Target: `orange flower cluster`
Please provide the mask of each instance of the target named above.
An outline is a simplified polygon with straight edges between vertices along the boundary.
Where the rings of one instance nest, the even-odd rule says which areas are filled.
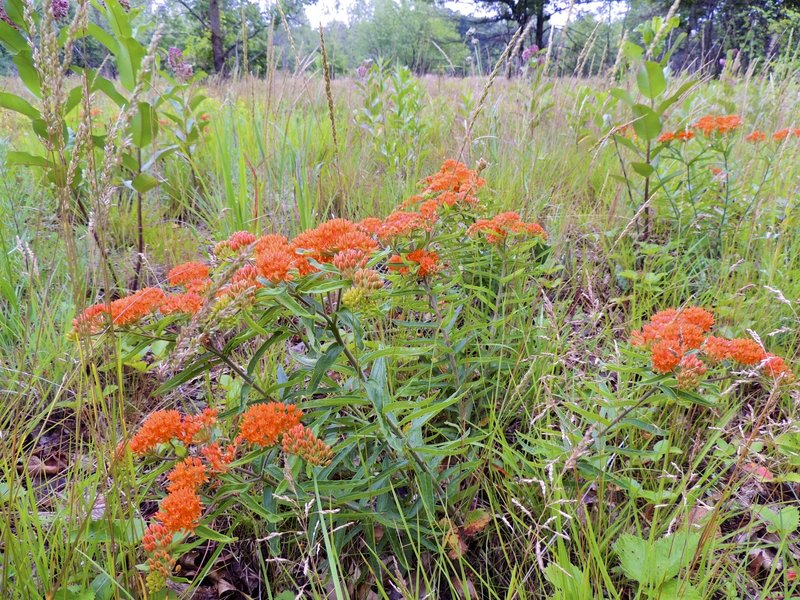
[[[192,291],[181,294],[168,295],[160,305],[159,310],[162,315],[181,314],[193,315],[200,311],[204,303],[202,297]]]
[[[439,270],[439,257],[436,252],[428,251],[422,249],[418,249],[411,252],[406,255],[407,260],[418,265],[417,271],[417,275],[422,278],[435,273]]]
[[[696,389],[700,381],[707,371],[707,367],[696,354],[687,354],[680,360],[676,377],[678,383],[678,387],[689,390]]]
[[[257,268],[251,264],[246,264],[245,266],[236,271],[231,278],[229,283],[221,288],[217,294],[218,298],[232,298],[249,296],[252,292],[263,287],[262,283],[259,280],[260,274]]]
[[[737,129],[742,125],[742,119],[737,115],[727,115],[719,116],[707,115],[702,117],[691,126],[698,130],[706,136],[709,136],[715,133],[722,135],[732,132]]]
[[[170,285],[175,286],[183,286],[188,288],[197,286],[200,282],[204,282],[209,279],[210,268],[207,264],[196,262],[188,262],[176,266],[168,272],[167,279]]]
[[[665,373],[676,372],[680,387],[695,387],[708,368],[700,358],[698,352],[716,362],[728,360],[747,366],[760,366],[763,372],[775,378],[792,379],[792,373],[783,359],[767,352],[755,340],[743,338],[730,339],[708,335],[714,324],[714,316],[703,308],[690,307],[681,310],[671,309],[658,312],[641,330],[632,332],[631,343],[635,346],[647,348],[650,352],[654,371]]]
[[[245,231],[238,231],[233,234],[227,239],[217,243],[214,247],[214,254],[218,256],[223,257],[233,254],[250,245],[257,240],[256,236],[249,232]]]
[[[458,194],[467,194],[475,192],[485,185],[485,180],[479,177],[476,171],[469,169],[465,164],[455,160],[449,159],[444,162],[438,173],[424,179],[426,186],[425,193],[448,192],[452,192]]]
[[[233,444],[223,450],[216,441],[202,446],[200,451],[205,461],[193,455],[177,463],[167,475],[167,493],[142,539],[143,548],[149,554],[147,562],[150,572],[147,580],[155,587],[160,587],[171,572],[175,562],[169,550],[175,534],[181,531],[191,532],[198,526],[203,510],[199,489],[209,481],[209,476],[223,473],[235,457],[237,446]],[[155,412],[148,417],[129,444],[132,451],[140,454],[159,444],[177,439],[186,444],[203,442],[201,432],[208,432],[217,421],[217,410],[207,409],[198,415],[184,416],[173,410]]]
[[[210,474],[220,474],[225,473],[228,469],[228,465],[234,460],[238,447],[237,443],[233,443],[223,450],[217,442],[213,442],[204,446],[201,450],[201,453],[208,463],[208,470]]]
[[[800,128],[791,129],[787,128],[783,128],[773,133],[772,136],[773,141],[777,142],[781,142],[787,139],[791,135],[796,137],[800,137]],[[755,130],[745,137],[746,141],[755,143],[766,141],[767,135],[763,132],[759,130]]]
[[[387,242],[395,238],[405,236],[424,231],[430,231],[438,217],[435,205],[433,211],[426,210],[427,215],[420,212],[397,211],[393,212],[385,219],[368,218],[361,221],[358,226],[369,234],[374,235],[382,242]],[[424,205],[427,209],[431,206],[426,202]]]
[[[716,116],[706,115],[691,125],[708,137],[716,132],[721,135],[729,133],[739,128],[743,124],[741,118],[736,115]],[[688,141],[694,137],[694,133],[688,129],[672,132],[664,132],[657,140],[661,143],[669,143],[675,140]],[[784,128],[773,133],[772,139],[777,142],[785,141],[791,134],[800,138],[800,128]],[[764,142],[767,138],[767,134],[757,129],[745,136],[745,141],[753,143]]]
[[[195,490],[208,481],[208,479],[206,467],[200,459],[195,457],[190,457],[177,464],[167,476],[168,482],[167,489],[171,492],[183,488],[191,489]]]
[[[328,464],[332,461],[333,455],[331,448],[325,442],[320,439],[309,429],[301,424],[298,424],[284,433],[282,445],[285,453],[299,456],[311,464],[319,466],[323,466]]]
[[[297,254],[292,244],[283,235],[271,234],[262,237],[256,242],[255,256],[256,268],[260,276],[273,283],[278,283],[282,281],[290,281],[297,274],[307,273],[311,268],[305,259]]]
[[[264,280],[277,284],[317,271],[312,262],[333,263],[345,277],[352,277],[357,270],[363,269],[380,244],[389,243],[398,238],[424,233],[427,239],[439,219],[441,207],[478,203],[474,193],[485,184],[478,172],[457,161],[447,160],[437,173],[424,180],[422,193],[414,196],[384,219],[368,218],[357,224],[345,219],[332,219],[300,234],[291,240],[275,233],[258,238],[248,231],[239,231],[215,245],[214,253],[221,258],[252,249],[252,256],[242,257],[250,259],[217,294],[219,313],[226,310],[231,313],[247,305],[237,303],[238,298],[251,298],[253,290],[262,287]],[[74,330],[80,334],[100,333],[110,321],[117,325],[129,325],[158,310],[164,315],[194,315],[201,311],[208,300],[201,295],[211,287],[210,265],[193,261],[177,265],[168,272],[168,285],[185,288],[179,293],[166,295],[160,289],[149,288],[108,304],[99,304],[88,308],[73,321]],[[492,219],[479,221],[469,230],[473,233],[485,228],[489,241],[498,241],[512,232],[547,237],[539,225],[523,223],[515,213],[504,213]],[[393,256],[390,267],[402,273],[414,272],[418,276],[425,277],[441,270],[437,252],[420,247],[406,254]]]
[[[352,274],[353,284],[357,287],[368,290],[376,290],[381,289],[385,286],[383,280],[377,271],[370,269],[358,269]]]
[[[415,274],[421,278],[434,274],[440,270],[439,257],[437,253],[432,251],[427,251],[423,249],[417,249],[408,253],[404,257],[398,254],[391,256],[388,262],[388,266],[389,270],[404,274],[410,273],[409,264],[416,264]]]
[[[666,132],[662,134],[657,140],[658,142],[663,143],[668,143],[674,140],[684,141],[685,142],[690,140],[694,138],[695,136],[694,132],[693,132],[688,129],[684,129],[673,132]]]
[[[205,409],[200,415],[190,416],[181,415],[178,411],[172,410],[157,411],[149,415],[135,435],[130,439],[129,448],[136,454],[143,454],[153,449],[160,444],[178,440],[187,445],[193,443],[197,435],[203,430],[212,426],[216,423],[217,413],[215,409]]]
[[[165,298],[165,294],[162,290],[155,288],[145,288],[128,296],[112,302],[109,306],[109,310],[113,324],[123,326],[137,321],[158,309]]]
[[[238,440],[265,447],[273,447],[287,431],[300,423],[302,412],[294,405],[275,402],[253,404],[245,413],[240,424]]]
[[[323,223],[316,227],[300,234],[291,242],[295,250],[319,262],[330,262],[337,253],[352,249],[361,251],[368,254],[377,249],[377,244],[371,236],[360,227],[347,219],[336,218]]]
[[[505,212],[497,215],[491,219],[479,219],[468,228],[467,235],[473,237],[481,233],[485,234],[486,238],[489,243],[496,244],[500,243],[510,234],[525,234],[534,237],[539,237],[546,239],[547,235],[543,228],[537,223],[524,223],[517,212]]]
[[[775,378],[793,378],[791,371],[783,358],[766,352],[760,344],[751,338],[741,338],[729,339],[718,337],[708,337],[703,349],[704,354],[714,361],[730,360],[746,366],[753,366],[760,365],[764,372]]]
[[[161,503],[159,511],[155,514],[155,518],[163,523],[169,531],[176,532],[183,530],[192,531],[197,527],[202,511],[202,506],[200,498],[195,489],[183,487],[171,490]]]
[[[156,288],[145,288],[130,295],[107,304],[97,304],[89,307],[73,320],[73,327],[75,332],[84,335],[97,333],[104,329],[109,321],[118,326],[125,326],[136,322],[151,313],[156,311],[161,305],[165,298],[164,292]]]

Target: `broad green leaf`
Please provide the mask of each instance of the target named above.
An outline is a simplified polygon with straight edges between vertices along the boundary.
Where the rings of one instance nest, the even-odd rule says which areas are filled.
[[[334,364],[339,356],[343,352],[343,347],[337,343],[333,343],[316,362],[312,375],[310,379],[307,392],[310,397],[316,392],[320,382]]]
[[[120,5],[118,0],[105,0],[106,14],[110,26],[115,35],[120,39],[129,38],[132,34],[130,23],[130,18],[126,15],[125,11]]]
[[[158,186],[160,182],[158,179],[147,173],[140,173],[131,182],[132,187],[139,193],[143,194]]]
[[[647,141],[651,141],[657,139],[661,132],[662,128],[661,118],[650,108],[642,104],[635,104],[632,108],[634,119],[632,124],[636,133],[642,138]]]
[[[699,83],[695,80],[690,80],[681,85],[677,90],[660,104],[658,108],[658,112],[663,115],[665,111],[678,101],[680,100],[683,95]]]
[[[41,115],[38,110],[25,100],[17,95],[5,92],[0,92],[0,107],[15,111],[28,117],[33,120],[37,119],[41,119]]]
[[[41,97],[41,83],[39,79],[39,75],[34,65],[32,55],[29,51],[23,51],[15,55],[12,60],[16,67],[20,78],[31,93],[37,97]]]
[[[11,54],[16,54],[24,51],[28,49],[28,45],[24,37],[16,30],[7,23],[3,21],[0,21],[0,42],[9,50]]]
[[[800,524],[800,512],[796,507],[788,506],[776,511],[764,506],[754,506],[752,511],[768,524],[768,531],[778,534],[785,537],[796,530]]]
[[[155,111],[149,103],[141,101],[138,105],[138,109],[131,122],[132,140],[135,145],[140,148],[148,146],[153,140],[157,134],[158,130],[158,120]]]
[[[651,164],[640,162],[631,162],[630,164],[635,172],[645,178],[649,177],[656,171]]]
[[[658,62],[646,61],[640,68],[637,73],[637,85],[640,92],[648,99],[654,100],[666,91],[667,85],[662,66]]]
[[[81,100],[83,96],[83,87],[79,85],[72,88],[69,93],[64,107],[65,113],[69,113],[78,105]]]
[[[5,9],[8,16],[12,21],[25,30],[27,27],[26,21],[24,15],[24,5],[22,0],[5,0]]]
[[[112,36],[99,26],[93,23],[89,23],[87,27],[88,33],[95,39],[108,49],[111,53],[116,55],[118,48],[118,44],[114,37]]]
[[[47,167],[49,164],[48,160],[44,157],[30,154],[25,152],[17,151],[9,151],[6,156],[6,164],[9,165],[32,166],[39,167]]]
[[[545,576],[547,580],[554,588],[553,600],[592,600],[594,597],[592,588],[589,580],[579,568],[569,562],[565,564],[557,564],[551,563],[545,569]]]
[[[623,45],[623,52],[628,59],[634,61],[640,59],[644,54],[644,49],[640,46],[630,41],[626,41]]]
[[[614,545],[614,549],[618,556],[623,571],[628,578],[646,586],[660,586],[666,581],[677,576],[681,569],[686,567],[691,563],[699,541],[699,532],[680,531],[652,542],[634,535],[622,535]]]
[[[776,448],[780,454],[787,458],[792,465],[796,466],[800,466],[800,432],[789,432],[782,434],[775,439]]]
[[[623,102],[629,106],[636,104],[634,100],[630,93],[626,90],[622,88],[614,88],[610,90],[611,96]]]

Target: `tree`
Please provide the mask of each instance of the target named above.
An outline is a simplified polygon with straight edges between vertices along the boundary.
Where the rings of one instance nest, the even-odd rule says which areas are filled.
[[[546,44],[545,33],[547,24],[553,14],[566,8],[570,3],[564,6],[559,5],[555,0],[476,0],[477,4],[496,14],[487,21],[503,21],[513,23],[518,27],[527,27],[532,18],[536,20],[532,30],[533,42],[541,48]],[[591,0],[577,0],[574,4],[584,3]]]
[[[428,72],[434,69],[452,71],[463,62],[467,55],[466,47],[456,28],[456,21],[451,12],[425,2],[410,0],[375,0],[368,5],[362,7],[350,29],[348,42],[359,55],[352,57],[358,62],[366,58],[377,60],[381,59],[402,64],[417,72]]]
[[[250,58],[254,61],[264,58],[266,36],[260,35],[272,25],[280,25],[284,14],[291,22],[297,22],[305,6],[317,0],[283,0],[280,11],[274,4],[268,9],[262,8],[263,3],[256,0],[178,0],[154,5],[156,21],[167,24],[165,42],[186,49],[188,54],[205,70],[217,73],[224,73],[231,63],[243,51],[246,39]],[[254,66],[251,61],[247,68]]]
[[[772,58],[779,50],[775,25],[786,20],[793,11],[800,9],[800,0],[764,0],[758,3],[746,0],[682,0],[677,13],[681,20],[681,28],[687,39],[673,55],[673,66],[680,68],[702,68],[717,72],[723,67],[721,61],[731,53],[739,62],[744,64],[757,59]],[[672,4],[670,0],[640,1],[632,0],[632,11],[640,17],[648,18],[654,15],[666,13]]]

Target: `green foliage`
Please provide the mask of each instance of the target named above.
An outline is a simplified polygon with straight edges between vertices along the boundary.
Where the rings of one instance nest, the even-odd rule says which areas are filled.
[[[159,47],[151,82],[137,99],[115,74],[118,57],[92,36],[79,40],[90,56],[65,80],[62,127],[40,116],[50,109],[36,69],[2,81],[0,237],[0,511],[0,591],[4,597],[144,597],[146,573],[139,541],[161,498],[167,469],[197,447],[163,447],[136,466],[118,451],[153,410],[170,407],[191,415],[212,404],[222,415],[210,436],[223,442],[235,435],[240,413],[268,397],[302,405],[305,423],[337,451],[334,463],[320,468],[272,449],[249,448],[232,467],[225,485],[203,491],[203,525],[175,540],[175,582],[187,596],[239,592],[253,596],[572,598],[727,598],[796,596],[798,409],[794,384],[767,387],[759,364],[723,374],[724,363],[693,392],[679,387],[674,373],[655,376],[644,354],[626,343],[631,330],[659,309],[697,304],[714,308],[720,335],[746,337],[751,330],[796,371],[800,249],[797,196],[797,137],[772,141],[771,133],[795,125],[796,63],[787,29],[775,32],[780,58],[766,70],[742,77],[742,59],[731,51],[721,77],[692,84],[674,69],[684,45],[663,65],[678,30],[650,57],[636,32],[624,69],[610,78],[552,77],[577,71],[581,51],[556,36],[552,70],[493,82],[469,137],[466,128],[482,97],[486,80],[412,76],[393,62],[375,83],[333,80],[333,104],[341,161],[335,162],[324,85],[316,73],[289,74],[297,66],[282,23],[258,40],[275,59],[263,61],[266,79],[178,80],[164,62],[166,46],[207,48],[206,36],[185,37],[186,23],[176,20]],[[266,286],[217,322],[175,316],[149,320],[77,343],[67,332],[86,303],[115,301],[118,294],[107,268],[132,274],[139,237],[136,201],[141,192],[144,246],[141,285],[166,287],[165,274],[174,264],[204,256],[215,241],[239,229],[293,235],[326,219],[340,192],[351,218],[384,217],[445,159],[459,156],[471,165],[484,157],[487,210],[542,215],[550,243],[496,247],[466,237],[463,229],[479,215],[462,206],[430,241],[423,235],[375,254],[384,289],[364,294],[326,262],[315,275]],[[703,115],[740,114],[744,123],[735,132],[668,143],[650,140],[655,127],[650,110],[658,117],[661,133],[682,131]],[[443,271],[427,279],[387,269],[391,251],[403,255],[424,239],[440,254]],[[42,126],[66,134],[65,157],[77,156],[81,174],[74,188],[43,178],[51,163]],[[133,114],[110,146],[127,154],[121,164],[106,163],[104,143],[75,145],[82,127],[104,136],[127,105]],[[648,240],[632,224],[649,178],[652,228]],[[147,10],[131,16],[131,38],[146,50],[152,17]],[[492,68],[492,45],[473,44],[475,73]],[[301,64],[319,38],[292,26]],[[226,282],[236,266],[230,257],[214,263],[215,282]],[[366,52],[351,54],[340,41],[341,70],[358,65]],[[231,7],[227,42],[240,39],[238,6]],[[91,11],[92,22],[109,35],[106,13]],[[767,133],[759,145],[743,139],[755,127]],[[85,74],[91,84],[91,106],[81,97]],[[200,68],[206,59],[188,50],[185,58]],[[90,218],[74,218],[80,198]],[[108,164],[109,186],[96,186]],[[262,64],[250,45],[250,68]],[[617,555],[628,544],[641,554]]]
[[[653,590],[654,597],[658,598],[673,586],[681,587],[675,579],[681,571],[692,563],[699,541],[700,533],[680,531],[654,541],[650,541],[633,535],[622,535],[613,547],[618,556],[621,567],[626,576],[640,584],[646,590]]]
[[[415,0],[403,0],[399,3],[392,0],[375,0],[365,15],[357,15],[348,38],[348,45],[352,45],[351,55],[358,61],[368,58],[404,65],[417,72],[431,72],[452,73],[456,65],[462,65],[468,52],[448,13],[428,3]]]
[[[373,140],[379,163],[392,175],[403,175],[417,172],[422,158],[422,143],[426,128],[424,120],[419,118],[422,108],[423,92],[419,83],[412,75],[407,67],[400,66],[391,68],[384,62],[377,62],[370,67],[362,80],[357,85],[362,95],[364,105],[356,114],[356,121]]]

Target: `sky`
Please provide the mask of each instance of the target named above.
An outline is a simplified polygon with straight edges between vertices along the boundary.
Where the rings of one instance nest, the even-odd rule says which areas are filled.
[[[356,0],[317,0],[316,4],[306,7],[306,13],[312,26],[316,28],[321,24],[326,25],[335,20],[348,22],[348,11],[354,4]],[[476,14],[474,10],[469,9],[473,7],[471,1],[458,1],[446,2],[448,7],[466,14]],[[607,2],[602,1],[588,3],[581,6],[582,11],[599,11],[607,7]],[[557,26],[563,26],[567,19],[567,10],[552,15],[551,23]],[[619,13],[619,6],[612,7],[615,13]],[[614,1],[616,6],[624,3]]]

